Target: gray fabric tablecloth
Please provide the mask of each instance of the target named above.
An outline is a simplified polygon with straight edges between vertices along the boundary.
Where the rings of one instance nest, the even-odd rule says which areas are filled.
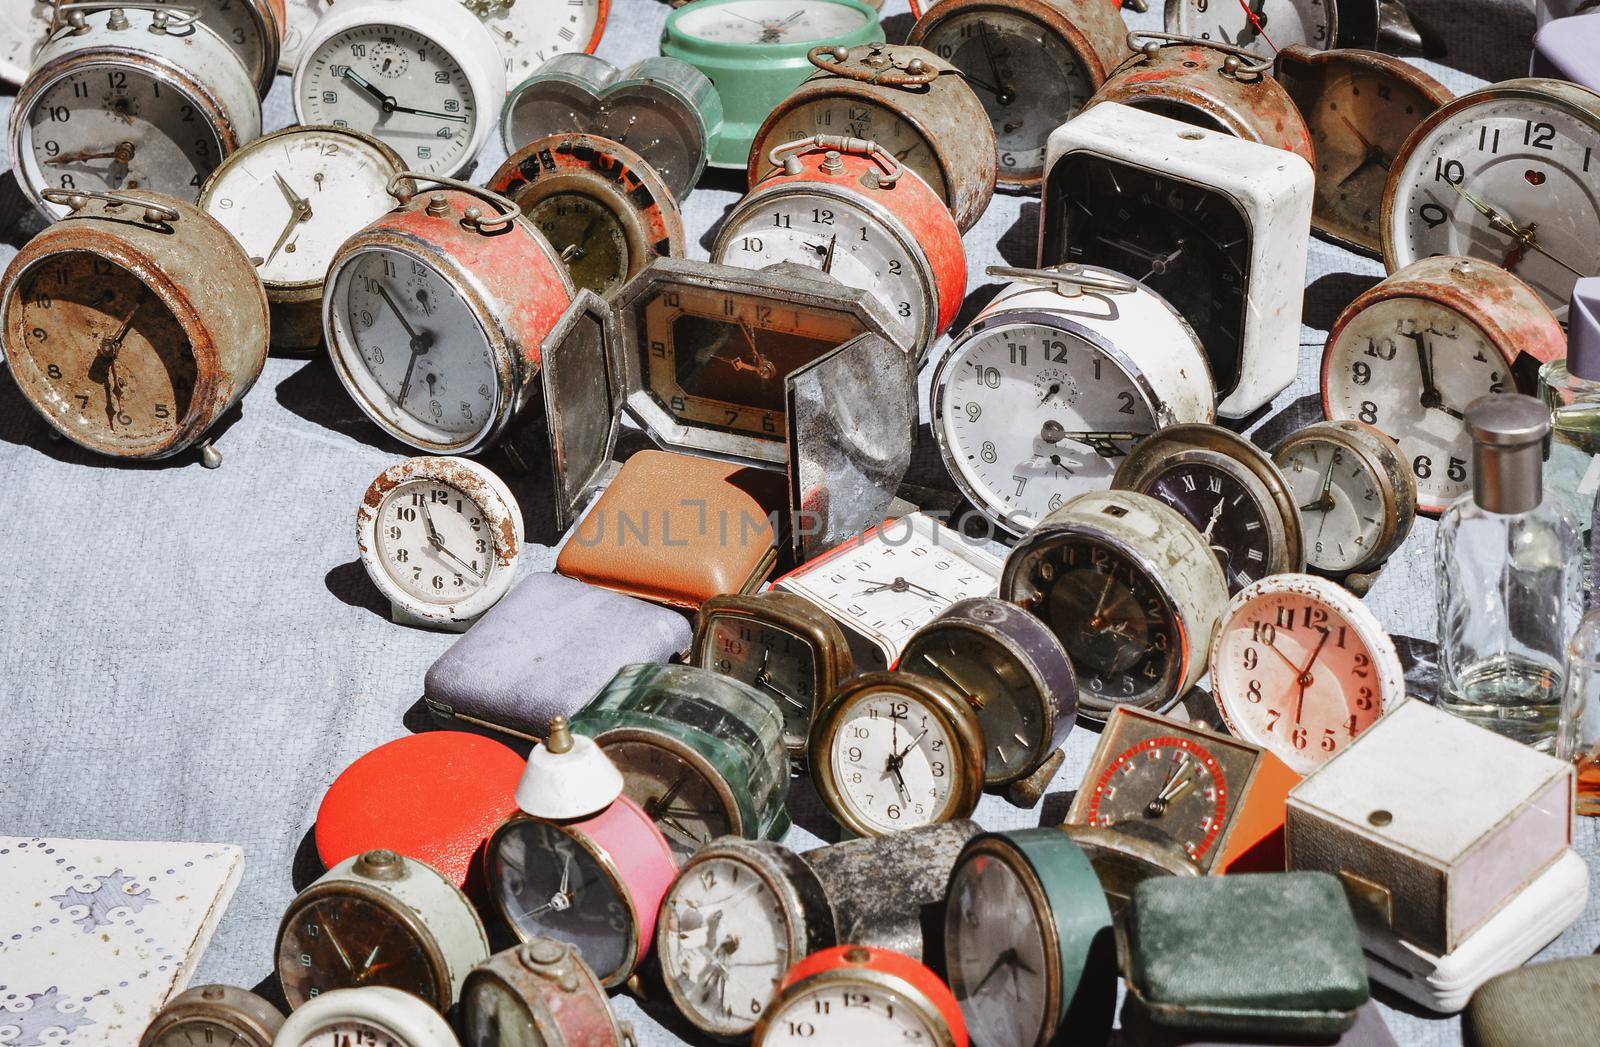
[[[380,470],[407,454],[358,412],[323,359],[274,358],[218,442],[226,464],[207,472],[190,456],[156,465],[117,465],[51,439],[8,378],[0,379],[0,774],[0,834],[230,842],[247,850],[245,879],[195,976],[276,992],[271,974],[274,930],[289,899],[321,873],[309,833],[324,789],[345,766],[378,744],[429,726],[418,705],[424,671],[453,638],[396,626],[356,560],[353,513],[363,489]],[[1524,0],[1411,0],[1446,34],[1447,64],[1421,63],[1455,90],[1525,74],[1535,16]],[[1316,416],[1316,369],[1327,331],[1343,306],[1382,275],[1380,265],[1315,240],[1308,272],[1299,378],[1253,426],[1264,444]],[[1406,650],[1424,650],[1434,631],[1431,521],[1421,521],[1368,600]],[[997,286],[983,272],[991,263],[1031,264],[1039,204],[1030,196],[1002,195],[966,237],[973,276],[968,318]],[[1041,806],[1025,811],[986,796],[976,816],[989,828],[1059,823],[1098,736],[1081,727],[1070,737],[1066,762]],[[600,54],[621,65],[654,53],[667,7],[652,0],[617,0]],[[1379,990],[1386,1021],[1406,1047],[1459,1043],[1458,1027]],[[737,199],[740,179],[718,175],[684,206],[693,256],[705,258],[711,229]],[[835,832],[807,782],[794,788],[792,846],[810,848]],[[645,1011],[629,997],[616,1002],[649,1045],[678,1043],[686,1027],[662,1004]],[[1592,953],[1600,941],[1600,908],[1591,902],[1588,915],[1545,952],[1544,958]],[[0,266],[39,228],[36,217],[14,211],[0,217]],[[280,77],[267,104],[267,129],[291,123],[287,77]],[[890,40],[901,38],[911,23],[904,0],[889,0],[884,10]],[[1577,845],[1592,862],[1600,846],[1595,821],[1582,820]],[[534,546],[522,569],[547,570],[553,550]],[[483,177],[504,158],[494,140],[479,161]],[[1157,9],[1129,23],[1156,28]],[[13,96],[0,95],[0,121],[8,117]]]

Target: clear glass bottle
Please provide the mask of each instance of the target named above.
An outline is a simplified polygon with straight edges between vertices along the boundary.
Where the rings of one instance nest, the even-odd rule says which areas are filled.
[[[1600,612],[1591,611],[1584,618],[1568,647],[1556,755],[1575,764],[1577,778],[1575,810],[1581,815],[1600,816]]]
[[[1439,622],[1440,708],[1547,752],[1555,749],[1566,648],[1582,613],[1581,576],[1582,546],[1578,524],[1564,505],[1542,495],[1543,444],[1550,430],[1550,412],[1538,399],[1515,393],[1482,397],[1467,408],[1465,420],[1474,442],[1473,490],[1450,506],[1440,519],[1436,540]]]
[[[1570,300],[1568,356],[1545,363],[1538,373],[1539,395],[1552,414],[1552,438],[1544,471],[1545,497],[1560,501],[1574,514],[1584,532],[1585,601],[1588,608],[1598,606],[1593,580],[1592,520],[1600,490],[1600,277],[1578,280]]]

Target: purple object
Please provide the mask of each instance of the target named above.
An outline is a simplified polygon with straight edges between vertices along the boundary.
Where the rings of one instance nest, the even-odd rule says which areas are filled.
[[[1572,376],[1591,381],[1600,381],[1600,277],[1590,277],[1577,280],[1572,293],[1568,318],[1568,340],[1567,369]]]
[[[1581,15],[1552,20],[1536,32],[1529,75],[1564,80],[1595,90],[1600,90],[1600,19]]]

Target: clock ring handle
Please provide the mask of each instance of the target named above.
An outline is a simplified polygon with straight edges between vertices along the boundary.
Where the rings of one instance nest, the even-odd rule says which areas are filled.
[[[898,63],[889,44],[869,44],[859,49],[854,49],[840,45],[824,45],[813,48],[808,54],[809,61],[820,70],[846,79],[894,87],[925,87],[945,72],[958,73],[955,69],[943,70],[916,56],[903,63]],[[866,53],[852,62],[852,56],[856,50],[862,50]]]
[[[875,175],[876,183],[868,183],[868,188],[892,188],[904,174],[904,165],[890,152],[875,141],[844,136],[820,134],[775,146],[769,153],[769,163],[790,176],[800,175],[803,170],[798,159],[799,154],[819,150],[834,154],[823,162],[822,171],[826,174],[836,174],[841,169],[837,162],[839,154],[867,156],[875,160],[884,172],[880,174],[869,171],[863,182]]]
[[[181,214],[178,210],[144,197],[126,192],[58,189],[51,187],[42,190],[41,195],[48,202],[62,204],[73,212],[79,211],[92,200],[100,200],[112,212],[126,206],[143,208],[142,219],[149,224],[169,224],[180,220]]]
[[[80,35],[88,31],[87,14],[99,11],[115,11],[110,24],[112,29],[128,29],[128,23],[122,12],[131,9],[155,12],[147,31],[160,34],[186,31],[200,19],[198,7],[134,0],[81,0],[73,3],[57,3],[53,9],[50,36],[52,40],[57,35]]]
[[[1134,30],[1129,32],[1126,40],[1129,50],[1135,52],[1131,60],[1153,57],[1164,47],[1170,44],[1199,46],[1228,53],[1221,66],[1221,71],[1239,81],[1248,78],[1252,82],[1262,79],[1270,72],[1274,64],[1272,59],[1266,59],[1240,47],[1207,39],[1171,33],[1148,30]]]
[[[485,217],[479,208],[469,206],[462,219],[462,224],[486,235],[502,233],[511,228],[521,214],[519,206],[503,195],[462,180],[412,171],[402,171],[392,177],[386,188],[387,193],[403,205],[411,202],[418,192],[420,184],[430,184],[474,195],[495,207],[497,214],[493,217]],[[428,203],[429,215],[442,216],[449,212],[441,197]]]
[[[1134,280],[1119,278],[1108,273],[1088,272],[1083,266],[1073,263],[1066,263],[1055,267],[1045,268],[1031,268],[996,265],[987,267],[986,274],[1008,279],[1049,285],[1058,293],[1067,297],[1075,297],[1090,290],[1112,294],[1135,293],[1139,285]]]

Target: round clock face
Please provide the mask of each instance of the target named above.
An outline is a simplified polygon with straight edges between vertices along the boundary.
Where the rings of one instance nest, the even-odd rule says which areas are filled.
[[[518,994],[497,977],[478,976],[468,985],[461,1002],[466,1047],[546,1047],[546,1041],[534,1027],[526,1004]]]
[[[1179,845],[1197,862],[1204,858],[1215,844],[1228,817],[1230,801],[1229,786],[1221,766],[1212,754],[1186,738],[1149,737],[1116,756],[1105,768],[1097,781],[1083,785],[1093,789],[1086,820],[1091,827],[1115,827],[1127,823],[1140,824],[1156,829]]]
[[[835,981],[785,999],[782,1011],[773,1015],[760,1041],[761,1045],[791,1045],[803,1047],[818,1043],[859,1044],[935,1044],[947,1041],[948,1032],[943,1038],[900,993],[886,989],[871,980],[857,984]]]
[[[52,81],[36,98],[25,117],[19,173],[35,187],[85,191],[155,190],[186,200],[194,200],[206,178],[224,157],[224,139],[206,115],[210,109],[177,85],[154,78],[140,68],[126,64],[98,63],[78,67]],[[63,214],[62,205],[49,205]]]
[[[964,772],[944,721],[910,694],[890,689],[865,689],[838,713],[828,756],[840,803],[868,826],[883,834],[939,821],[952,801],[957,775]]]
[[[112,454],[138,454],[164,447],[190,415],[198,371],[186,332],[163,302],[130,271],[86,251],[51,255],[27,270],[5,308],[8,329],[21,335],[8,343],[10,369],[31,402],[73,437]]]
[[[1033,583],[1044,596],[1036,612],[1057,635],[1071,658],[1080,690],[1110,703],[1129,703],[1147,706],[1160,704],[1177,688],[1183,667],[1183,637],[1166,597],[1144,569],[1113,548],[1082,537],[1050,545],[1032,566]]]
[[[351,1019],[329,1023],[318,1028],[308,1036],[297,1043],[295,1047],[347,1047],[358,1044],[364,1047],[407,1047],[406,1041],[382,1026],[358,1019]]]
[[[1043,170],[1048,135],[1078,112],[1094,92],[1094,86],[1080,58],[1064,39],[1026,14],[1000,9],[986,9],[938,21],[920,43],[957,67],[976,92],[994,126],[999,152],[1000,178],[1019,182],[1038,178]]]
[[[499,382],[493,352],[481,321],[448,278],[409,255],[377,248],[366,250],[340,268],[327,307],[334,334],[334,346],[365,403],[407,438],[439,446],[464,446],[490,425],[498,399]]]
[[[504,60],[508,83],[515,84],[530,75],[549,58],[561,53],[587,51],[600,21],[602,0],[564,0],[559,6],[518,3],[514,0],[468,0],[467,7],[478,15],[493,37]]]
[[[922,254],[859,203],[845,196],[794,191],[768,197],[760,207],[721,235],[717,261],[753,270],[786,261],[821,269],[849,287],[869,289],[881,300],[906,344],[922,345],[931,336],[932,279]]]
[[[538,820],[520,820],[503,828],[491,858],[491,885],[509,922],[523,940],[545,936],[572,944],[600,979],[604,980],[629,964],[629,950],[637,937],[631,925],[631,907],[610,872],[589,849],[555,825]]]
[[[936,626],[925,631],[903,652],[897,670],[942,679],[954,685],[977,709],[985,746],[985,776],[992,781],[1015,778],[1035,757],[1047,726],[1042,709],[1044,699],[1027,670],[1007,648],[975,631],[963,628],[940,628]]]
[[[277,969],[285,996],[292,1008],[330,990],[375,985],[405,990],[438,1008],[450,1002],[439,998],[441,977],[430,956],[430,946],[423,943],[388,904],[381,904],[354,892],[326,894],[297,909],[280,935],[277,954]]]
[[[720,790],[707,769],[662,745],[639,740],[606,740],[602,748],[624,777],[624,791],[654,820],[676,855],[684,859],[717,837],[736,833],[737,812],[728,806],[725,789]]]
[[[305,59],[297,86],[302,95],[297,101],[306,123],[335,124],[365,131],[392,147],[410,170],[428,174],[448,174],[465,166],[480,113],[469,80],[456,58],[437,42],[407,27],[370,23],[353,27],[330,38]]]
[[[261,140],[237,153],[207,186],[201,205],[243,244],[263,282],[269,286],[320,282],[339,247],[350,237],[391,208],[387,185],[396,168],[392,160],[369,141],[320,129],[308,129]]]
[[[1335,573],[1351,572],[1366,563],[1377,550],[1385,527],[1386,501],[1382,482],[1363,457],[1341,444],[1324,440],[1304,440],[1277,459],[1301,512],[1308,563],[1320,570]]]
[[[1469,491],[1472,442],[1462,416],[1468,405],[1480,397],[1516,389],[1503,355],[1476,325],[1446,306],[1414,297],[1381,300],[1351,318],[1328,346],[1324,364],[1324,396],[1330,419],[1355,419],[1372,425],[1396,441],[1417,482],[1419,508],[1437,512]]]
[[[768,153],[774,145],[811,138],[819,134],[839,134],[876,142],[924,180],[941,199],[948,199],[948,185],[932,145],[919,129],[898,113],[865,99],[850,97],[824,97],[798,104],[786,110],[757,146]],[[769,172],[774,169],[769,165],[762,169]]]
[[[1232,734],[1271,750],[1298,773],[1309,773],[1343,749],[1378,718],[1384,710],[1379,668],[1367,625],[1352,620],[1310,591],[1289,590],[1267,591],[1236,604],[1221,626],[1212,664],[1212,685]],[[1391,645],[1386,657],[1397,661]]]
[[[1167,21],[1178,33],[1239,47],[1270,57],[1282,48],[1298,44],[1325,51],[1336,46],[1337,29],[1335,4],[1320,0],[1167,0]]]
[[[964,343],[941,365],[936,384],[939,395],[935,428],[955,476],[977,504],[1014,533],[1023,533],[1074,495],[1107,487],[1129,446],[1158,428],[1152,400],[1117,359],[1089,341],[1059,328],[1027,323],[995,327]]]
[[[1395,269],[1431,255],[1461,255],[1485,259],[1511,272],[1533,287],[1563,321],[1576,280],[1600,273],[1600,156],[1600,119],[1554,98],[1524,92],[1467,105],[1421,129],[1390,180],[1388,241]]]
[[[613,96],[607,109],[600,115],[602,135],[641,154],[680,199],[686,197],[704,163],[708,146],[705,129],[698,116],[680,97],[653,84],[634,89],[626,101]],[[535,132],[519,140],[528,141],[541,135]],[[529,118],[539,120],[538,111],[529,111]]]
[[[377,557],[395,584],[408,595],[427,604],[455,605],[487,586],[499,565],[494,536],[485,520],[482,508],[462,491],[438,480],[417,480],[392,489],[381,504],[376,527]]]
[[[788,745],[805,745],[817,696],[818,656],[810,642],[779,626],[736,615],[718,615],[709,626],[703,663],[718,672],[752,685],[772,696],[783,715],[785,740]]]
[[[632,270],[633,263],[626,230],[618,216],[598,200],[584,193],[564,192],[545,196],[526,211],[527,216],[549,241],[567,267],[574,284],[605,296],[619,289]]]
[[[1278,510],[1258,494],[1258,485],[1246,482],[1242,473],[1204,462],[1183,462],[1162,470],[1143,485],[1143,492],[1164,501],[1193,524],[1217,556],[1232,593],[1271,572],[1280,555],[1273,548],[1268,521]]]
[[[660,942],[662,973],[676,988],[674,999],[700,1028],[724,1037],[742,1036],[761,1018],[788,968],[797,957],[790,954],[790,931],[784,911],[768,883],[743,863],[723,856],[698,862],[678,879],[664,903],[668,915]]]
[[[1043,1012],[1049,991],[1046,981],[1046,942],[1035,908],[1019,873],[1008,863],[988,854],[976,854],[957,868],[951,880],[945,919],[945,938],[951,986],[973,1038],[980,1043],[1025,1045],[1036,1043],[1052,1018]]]
[[[675,22],[679,33],[705,41],[765,46],[813,43],[849,35],[861,29],[868,22],[867,14],[853,7],[832,3],[806,2],[799,0],[737,0],[722,5],[704,5],[686,12]]]

